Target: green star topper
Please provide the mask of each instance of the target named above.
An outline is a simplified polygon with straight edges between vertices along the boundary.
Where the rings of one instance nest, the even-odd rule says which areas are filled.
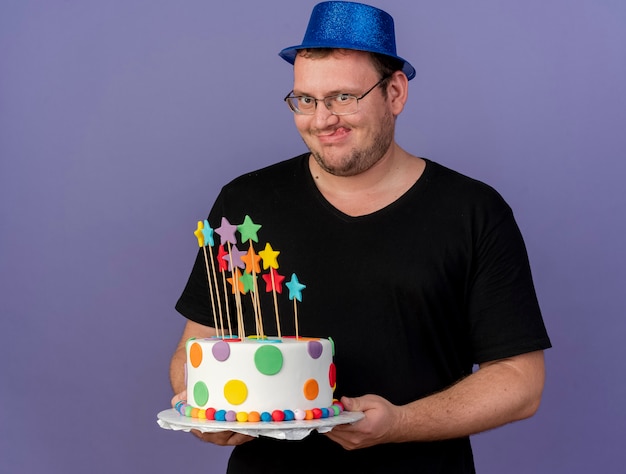
[[[258,230],[262,227],[260,224],[255,224],[250,217],[251,216],[246,215],[243,223],[237,226],[237,230],[241,233],[241,243],[251,240],[258,243],[258,238],[257,234]]]

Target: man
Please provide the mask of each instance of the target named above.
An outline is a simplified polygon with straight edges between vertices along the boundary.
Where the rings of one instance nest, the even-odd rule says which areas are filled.
[[[294,89],[285,99],[294,114],[295,124],[310,152],[236,179],[222,190],[208,218],[215,227],[224,215],[232,222],[241,222],[246,214],[263,224],[268,242],[279,242],[286,257],[284,275],[295,271],[307,285],[307,299],[300,307],[301,334],[333,338],[336,344],[337,392],[348,411],[363,411],[366,418],[296,442],[258,439],[231,432],[195,434],[214,444],[234,446],[227,472],[372,472],[475,473],[468,436],[534,415],[539,405],[544,382],[543,350],[550,346],[535,294],[524,244],[509,207],[492,188],[403,150],[394,140],[395,121],[408,99],[408,81],[416,74],[411,64],[396,55],[393,21],[387,13],[366,5],[346,2],[324,2],[314,8],[303,43],[279,54],[294,65]],[[171,403],[184,399],[184,343],[190,337],[210,337],[216,334],[208,301],[203,263],[200,254],[176,309],[189,319],[171,363],[171,381],[176,394]]]

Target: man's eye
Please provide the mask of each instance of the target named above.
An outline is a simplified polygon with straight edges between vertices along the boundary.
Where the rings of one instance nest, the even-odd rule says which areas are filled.
[[[349,102],[352,98],[352,96],[348,94],[340,94],[335,97],[335,101],[340,104],[342,103]]]
[[[310,106],[314,103],[314,99],[311,97],[302,96],[298,98],[301,106]]]

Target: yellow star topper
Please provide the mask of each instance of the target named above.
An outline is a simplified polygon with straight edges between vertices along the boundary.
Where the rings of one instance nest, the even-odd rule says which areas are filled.
[[[277,258],[280,252],[273,250],[270,244],[266,243],[265,249],[257,253],[262,258],[263,264],[263,270],[270,268],[278,269]]]
[[[199,247],[204,247],[204,236],[203,231],[204,225],[202,221],[198,221],[196,231],[194,231],[194,235],[197,237],[198,241]]]

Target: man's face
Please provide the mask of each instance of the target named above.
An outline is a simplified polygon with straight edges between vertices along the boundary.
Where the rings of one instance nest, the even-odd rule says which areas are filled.
[[[331,114],[322,101],[318,102],[315,115],[295,115],[295,124],[305,143],[321,168],[335,176],[353,176],[368,170],[388,153],[393,140],[395,120],[388,101],[384,98],[381,87],[377,87],[358,103],[358,112],[352,115],[336,116]],[[297,56],[294,66],[294,95],[305,95],[319,99],[336,94],[345,93],[359,97],[381,79],[366,53],[354,51],[338,52],[324,58],[313,59]]]

